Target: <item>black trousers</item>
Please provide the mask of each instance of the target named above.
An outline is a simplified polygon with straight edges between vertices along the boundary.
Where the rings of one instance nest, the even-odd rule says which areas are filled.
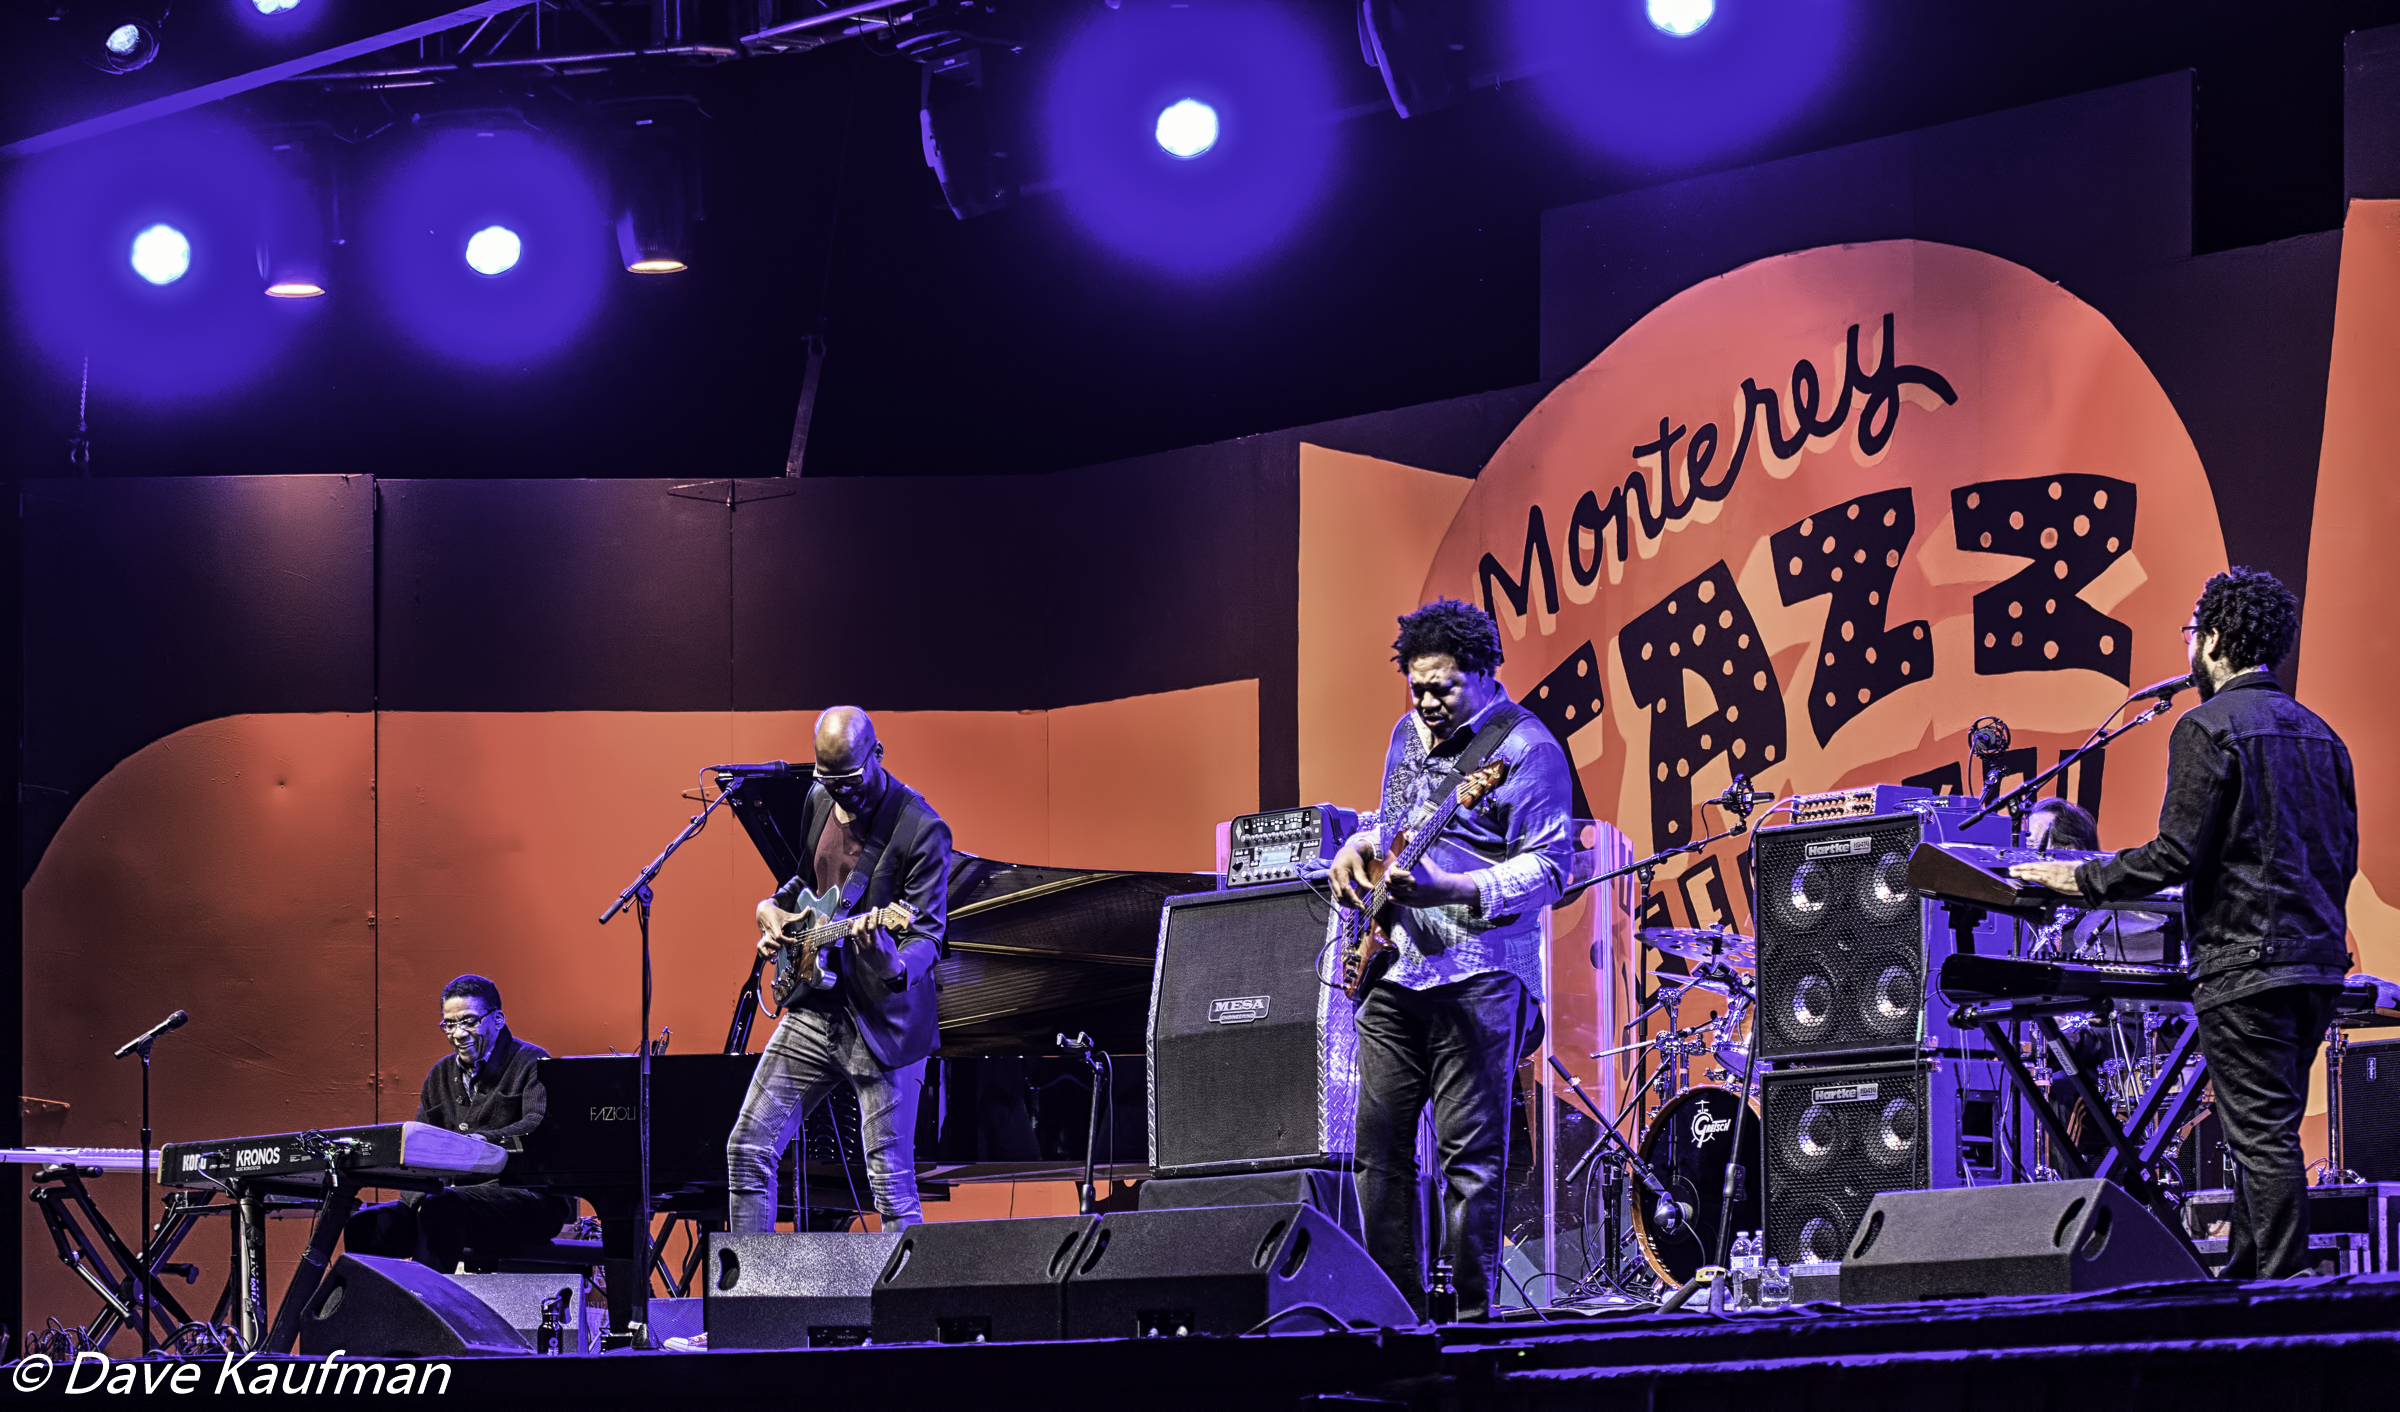
[[[2328,986],[2288,986],[2260,992],[2199,1012],[2200,1046],[2206,1060],[2225,1143],[2241,1168],[2233,1198],[2226,1279],[2277,1279],[2309,1269],[2307,1191],[2300,1131],[2309,1077],[2339,992]]]
[[[361,1207],[345,1226],[344,1247],[353,1253],[419,1261],[447,1273],[465,1259],[498,1260],[547,1244],[573,1215],[574,1205],[568,1198],[494,1183],[478,1183],[435,1190],[409,1199]]]
[[[1416,1143],[1420,1115],[1431,1102],[1440,1174],[1444,1249],[1451,1262],[1460,1319],[1488,1318],[1500,1259],[1511,1081],[1533,1005],[1522,981],[1497,971],[1417,992],[1381,980],[1371,988],[1356,1014],[1360,1084],[1357,1129],[1358,1178],[1367,1251],[1422,1316],[1426,1303],[1420,1242],[1419,1175]]]

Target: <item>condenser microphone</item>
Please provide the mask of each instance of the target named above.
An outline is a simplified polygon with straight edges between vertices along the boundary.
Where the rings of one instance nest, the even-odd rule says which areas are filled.
[[[2158,682],[2133,693],[2128,700],[2154,698],[2163,702],[2170,699],[2179,692],[2195,685],[2193,677],[2187,674]]]

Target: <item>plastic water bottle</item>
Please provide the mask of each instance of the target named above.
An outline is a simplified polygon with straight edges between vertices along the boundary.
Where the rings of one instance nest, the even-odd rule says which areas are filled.
[[[1757,1268],[1757,1249],[1752,1232],[1737,1232],[1731,1251],[1729,1275],[1732,1283],[1735,1307],[1746,1308],[1755,1304],[1755,1283]]]
[[[1788,1305],[1792,1298],[1792,1287],[1789,1275],[1772,1256],[1766,1260],[1759,1286],[1760,1292],[1759,1302],[1761,1307],[1779,1307]]]
[[[1458,1298],[1453,1280],[1451,1263],[1447,1258],[1438,1258],[1433,1262],[1427,1292],[1427,1312],[1430,1321],[1437,1324],[1452,1324],[1458,1321]]]

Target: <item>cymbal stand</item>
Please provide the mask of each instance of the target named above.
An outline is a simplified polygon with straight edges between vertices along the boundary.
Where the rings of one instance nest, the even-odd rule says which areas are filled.
[[[1721,1193],[1716,1246],[1710,1263],[1724,1268],[1732,1235],[1731,1222],[1738,1189],[1746,1198],[1748,1171],[1739,1163],[1740,1144],[1758,1077],[1758,1047],[1761,1024],[1753,1023],[1746,1053],[1740,1098],[1735,1107],[1734,1119]],[[1729,988],[1728,1002],[1738,999],[1756,1008],[1756,994],[1729,964],[1717,961],[1706,963]]]

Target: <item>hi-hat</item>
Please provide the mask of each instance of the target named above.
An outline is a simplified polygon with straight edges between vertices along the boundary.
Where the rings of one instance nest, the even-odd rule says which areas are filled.
[[[1651,928],[1638,933],[1640,941],[1659,952],[1692,961],[1720,958],[1742,967],[1752,967],[1756,961],[1753,939],[1739,933],[1707,928]]]

